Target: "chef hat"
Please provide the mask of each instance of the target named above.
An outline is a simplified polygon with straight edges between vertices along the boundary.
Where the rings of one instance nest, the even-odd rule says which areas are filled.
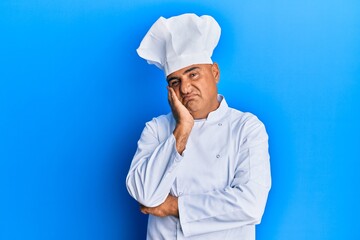
[[[166,76],[178,70],[193,64],[212,64],[211,56],[219,40],[221,31],[220,27],[214,18],[208,15],[204,15],[200,17],[194,14],[184,14],[172,17],[167,19],[161,16],[151,27],[143,39],[137,51],[138,55],[146,60],[150,64],[154,64],[162,70],[164,70]]]

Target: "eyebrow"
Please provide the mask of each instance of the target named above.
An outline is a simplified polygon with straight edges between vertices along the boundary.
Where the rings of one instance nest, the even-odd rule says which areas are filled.
[[[182,75],[183,75],[194,70],[200,68],[198,67],[193,67],[188,69],[184,72],[183,73]]]
[[[183,72],[182,75],[183,75],[192,71],[196,69],[199,69],[199,67],[192,67],[188,69]],[[181,78],[175,76],[174,77],[170,77],[168,80],[167,78],[167,82],[171,82],[169,81],[174,80],[176,79],[177,80]]]

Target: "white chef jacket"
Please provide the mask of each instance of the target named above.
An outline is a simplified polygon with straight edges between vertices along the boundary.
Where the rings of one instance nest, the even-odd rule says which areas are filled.
[[[150,207],[154,207],[163,203],[169,193],[178,198],[179,218],[171,216],[165,217],[157,217],[149,214],[147,239],[152,240],[192,239],[201,240],[224,240],[228,239],[245,240],[255,239],[255,224],[260,223],[263,214],[271,184],[270,167],[268,149],[268,138],[264,125],[252,114],[229,108],[223,96],[219,95],[217,100],[221,101],[218,109],[210,113],[206,119],[196,120],[187,142],[185,151],[181,155],[177,152],[175,139],[173,132],[176,124],[172,113],[160,116],[147,123],[138,142],[138,147],[130,167],[126,182],[130,195],[143,205]]]

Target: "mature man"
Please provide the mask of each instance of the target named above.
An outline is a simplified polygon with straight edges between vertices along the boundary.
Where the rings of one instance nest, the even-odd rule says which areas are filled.
[[[220,35],[220,28],[216,21],[210,16],[199,17],[194,14],[185,14],[168,19],[160,17],[150,29],[137,50],[142,58],[164,70],[168,84],[168,99],[172,112],[158,117],[147,123],[138,142],[138,148],[132,161],[126,181],[128,191],[140,204],[141,212],[149,215],[147,239],[207,239],[223,240],[228,239],[255,239],[255,224],[260,223],[263,214],[271,184],[268,148],[268,137],[264,126],[252,113],[245,113],[228,107],[224,97],[218,94],[217,86],[220,76],[219,66],[211,60],[212,53],[218,42]]]

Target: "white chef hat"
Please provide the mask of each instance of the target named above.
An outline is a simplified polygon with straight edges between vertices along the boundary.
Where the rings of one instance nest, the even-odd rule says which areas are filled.
[[[172,17],[167,19],[161,16],[152,26],[143,39],[137,51],[138,55],[146,60],[150,64],[154,64],[155,65],[164,71],[166,76],[178,70],[193,64],[202,64],[213,63],[211,57],[214,49],[219,41],[221,30],[219,25],[213,17],[206,15],[200,17],[194,14],[184,14]]]

